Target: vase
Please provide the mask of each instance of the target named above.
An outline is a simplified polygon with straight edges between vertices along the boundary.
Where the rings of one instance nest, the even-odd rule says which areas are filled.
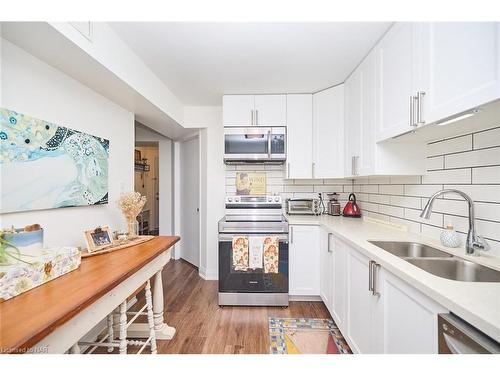
[[[127,222],[127,233],[129,238],[134,238],[138,237],[139,233],[139,223],[136,219],[132,219]]]

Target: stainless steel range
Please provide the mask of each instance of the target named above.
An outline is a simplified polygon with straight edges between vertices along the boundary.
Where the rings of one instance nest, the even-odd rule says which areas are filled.
[[[219,221],[219,305],[249,305],[272,306],[288,306],[288,223],[283,214],[282,200],[280,196],[227,196],[225,203],[225,217]],[[264,265],[255,267],[250,266],[243,270],[235,265],[233,258],[233,238],[244,237],[251,243],[253,241],[258,243],[262,238],[270,237],[278,240],[278,269],[274,272],[266,272]]]

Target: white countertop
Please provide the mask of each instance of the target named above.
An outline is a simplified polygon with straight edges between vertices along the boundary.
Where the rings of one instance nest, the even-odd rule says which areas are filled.
[[[443,247],[437,240],[417,234],[406,232],[394,227],[357,218],[350,218],[327,216],[286,215],[290,225],[319,225],[354,247],[382,266],[449,310],[496,340],[500,342],[500,283],[486,282],[466,282],[450,280],[433,275],[378,247],[367,241],[372,240],[411,241],[429,245],[451,254],[495,269],[500,270],[500,258],[491,256],[483,252],[480,257],[464,255],[466,250],[462,247],[454,249]]]

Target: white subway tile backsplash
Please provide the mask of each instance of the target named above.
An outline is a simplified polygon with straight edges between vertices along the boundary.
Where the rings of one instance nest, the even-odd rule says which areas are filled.
[[[437,239],[448,221],[454,224],[459,231],[466,232],[468,228],[468,207],[465,201],[457,195],[449,194],[435,201],[430,220],[421,219],[419,216],[429,197],[437,191],[446,188],[458,189],[470,195],[475,202],[476,223],[478,233],[490,239],[491,254],[500,257],[500,126],[493,129],[430,143],[427,147],[427,173],[422,176],[379,176],[350,179],[285,179],[285,166],[226,166],[226,193],[235,194],[235,179],[237,171],[266,171],[268,185],[267,194],[279,194],[284,198],[317,198],[319,193],[337,192],[340,196],[340,201],[343,207],[350,193],[354,192],[365,216],[406,225],[409,231],[422,234]],[[459,234],[465,242],[465,233]]]
[[[380,185],[379,190],[379,194],[398,195],[403,195],[404,193],[404,189],[403,185],[398,185]]]
[[[432,184],[439,183],[445,181],[450,184],[456,183],[459,184],[467,183],[471,183],[471,168],[465,169],[456,169],[448,170],[430,171],[425,174],[422,178],[422,184]]]
[[[486,131],[479,132],[474,134],[474,149],[476,149],[488,147],[492,147],[500,145],[500,126]]]
[[[493,165],[500,165],[500,147],[478,150],[456,154],[448,155],[445,156],[445,168],[456,168],[473,167],[477,167]]]
[[[500,184],[500,166],[494,166],[492,167],[488,167],[472,168],[472,184]]]
[[[447,154],[465,151],[472,150],[472,135],[466,135],[441,141],[435,142],[428,144],[427,149],[427,155],[428,157]]]
[[[439,170],[444,168],[444,156],[438,156],[436,157],[431,157],[426,159],[426,168],[428,171],[433,170]]]

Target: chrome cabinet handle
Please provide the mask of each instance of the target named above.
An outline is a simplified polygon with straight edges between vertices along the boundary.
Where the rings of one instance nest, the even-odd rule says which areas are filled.
[[[287,166],[287,178],[290,178],[290,164],[288,161]]]
[[[373,273],[373,269],[372,264],[373,266],[374,261],[370,260],[369,263],[369,281],[368,290],[373,293],[373,277],[372,279]]]
[[[371,266],[372,270],[371,274],[372,282],[372,295],[377,296],[381,294],[377,291],[377,276],[378,272],[377,271],[380,266],[379,264],[374,261],[370,261],[372,262]]]
[[[355,173],[355,167],[354,162],[355,164],[354,157],[355,156],[351,156],[351,173],[354,177]]]
[[[333,253],[333,251],[331,247],[331,239],[333,235],[332,233],[328,233],[328,246],[327,250],[329,253]]]
[[[271,150],[272,144],[271,135],[271,131],[269,131],[267,132],[268,140],[268,159],[271,159]]]
[[[252,108],[251,113],[251,125],[254,125],[254,111]]]
[[[293,243],[293,228],[295,227],[291,226],[289,227],[290,233],[290,243]]]
[[[412,95],[410,95],[409,98],[409,126],[411,127],[415,127],[416,125],[414,119],[415,115],[414,110],[415,97]]]
[[[312,166],[312,178],[315,178],[315,164],[313,161]]]
[[[425,92],[423,91],[419,91],[417,92],[416,101],[416,115],[417,117],[415,126],[423,125],[426,123],[425,122],[422,117],[423,117],[422,110],[422,103],[423,97],[425,94]]]
[[[255,110],[255,125],[258,125],[258,110]]]

